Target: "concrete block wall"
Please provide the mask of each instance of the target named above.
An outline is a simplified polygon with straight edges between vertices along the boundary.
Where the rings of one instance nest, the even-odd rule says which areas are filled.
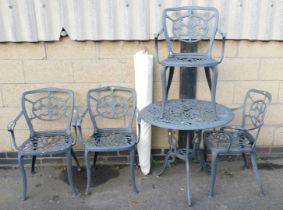
[[[72,89],[76,95],[76,105],[81,114],[85,105],[85,95],[88,89],[111,84],[134,87],[134,75],[133,54],[146,47],[150,53],[154,53],[152,41],[145,42],[135,41],[120,41],[112,42],[108,41],[96,42],[90,41],[80,42],[72,41],[66,37],[57,42],[27,43],[0,43],[0,50],[0,152],[8,152],[13,151],[9,135],[6,129],[8,122],[14,119],[20,110],[20,98],[23,91],[43,87],[52,86]],[[219,67],[219,81],[217,91],[217,101],[228,106],[235,106],[241,103],[245,93],[250,88],[259,88],[272,92],[273,101],[267,115],[266,124],[262,131],[258,144],[268,149],[283,146],[283,101],[283,42],[239,41],[228,41],[225,52],[225,59]],[[153,128],[152,148],[157,149],[164,149],[168,147],[166,130]],[[197,97],[201,99],[210,99],[209,91],[205,80],[204,71],[199,69],[198,74]],[[154,101],[161,100],[160,66],[155,61],[154,68]],[[176,71],[170,93],[169,98],[179,98],[179,78],[178,71]],[[19,122],[17,134],[20,141],[28,135],[24,122]],[[167,56],[165,43],[163,40],[160,44],[160,56]],[[215,43],[215,56],[219,58],[220,42]],[[92,131],[87,119],[84,128],[86,135]],[[174,43],[174,47],[179,48],[178,43]],[[79,144],[76,149],[81,149]]]

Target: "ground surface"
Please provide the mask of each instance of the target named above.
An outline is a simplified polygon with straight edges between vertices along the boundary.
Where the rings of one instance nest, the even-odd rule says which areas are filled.
[[[28,183],[28,200],[24,201],[20,199],[21,181],[18,169],[0,169],[0,210],[20,210],[25,209],[29,210],[36,209],[69,210],[78,209],[82,210],[97,209],[136,209],[151,210],[160,209],[165,210],[170,209],[197,209],[201,210],[212,209],[231,209],[252,210],[270,209],[274,210],[283,209],[283,159],[277,159],[275,160],[265,160],[259,161],[260,171],[263,178],[266,194],[264,197],[259,195],[254,174],[251,169],[247,170],[242,169],[242,162],[236,161],[231,162],[225,161],[220,161],[218,165],[216,184],[216,195],[212,198],[208,198],[209,175],[199,170],[198,164],[191,164],[191,179],[193,202],[193,207],[187,208],[184,186],[185,181],[184,176],[184,164],[180,163],[172,166],[159,178],[150,175],[145,177],[137,169],[137,185],[139,189],[139,194],[132,193],[130,185],[129,167],[125,166],[99,166],[93,179],[95,188],[91,188],[93,194],[86,196],[83,194],[85,183],[85,171],[77,172],[74,167],[74,178],[81,195],[76,197],[72,196],[70,189],[66,182],[66,172],[65,168],[55,167],[37,168],[37,174],[31,175],[27,167]]]

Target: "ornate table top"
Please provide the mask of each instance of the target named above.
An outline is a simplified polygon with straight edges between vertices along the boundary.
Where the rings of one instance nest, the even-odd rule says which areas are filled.
[[[216,106],[217,113],[217,117],[215,117],[214,109],[212,103],[209,101],[198,100],[188,99],[178,99],[176,100],[169,100],[166,104],[164,113],[162,118],[162,103],[160,102],[154,103],[149,105],[143,109],[140,113],[140,118],[145,121],[145,122],[158,127],[171,129],[178,130],[200,130],[213,128],[222,126],[232,121],[234,117],[233,112],[228,108],[222,105],[218,104]]]

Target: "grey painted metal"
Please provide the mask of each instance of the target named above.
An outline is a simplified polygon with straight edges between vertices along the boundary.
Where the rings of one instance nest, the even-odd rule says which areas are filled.
[[[85,156],[87,175],[86,195],[87,193],[88,195],[91,182],[91,173],[89,156],[90,152],[94,152],[96,157],[96,155],[101,152],[120,151],[130,151],[130,162],[131,168],[130,168],[133,191],[138,193],[135,181],[135,174],[134,169],[136,144],[138,143],[139,139],[132,131],[133,121],[136,110],[136,93],[134,89],[117,86],[108,86],[106,87],[98,88],[89,90],[87,94],[87,108],[80,119],[77,119],[77,126],[80,132],[81,139],[83,139],[81,124],[87,113],[89,114],[93,125],[93,134],[84,142],[85,148]],[[108,120],[115,122],[122,120],[125,125],[123,126],[113,128],[109,127],[100,127],[98,122],[102,120]],[[140,120],[138,120],[138,129],[140,134]]]
[[[32,171],[34,173],[35,156],[44,156],[52,154],[66,153],[69,182],[71,186],[73,193],[77,194],[77,191],[72,180],[72,173],[71,169],[72,165],[72,145],[76,144],[77,135],[73,139],[71,135],[71,124],[74,107],[74,93],[70,90],[55,88],[44,88],[36,90],[27,91],[22,94],[22,111],[8,126],[8,130],[11,135],[13,144],[18,152],[18,159],[23,182],[23,192],[22,197],[24,201],[26,198],[27,187],[26,174],[24,168],[24,156],[33,156]],[[18,146],[14,131],[17,121],[22,117],[24,117],[30,131],[30,137]],[[42,121],[47,122],[51,125],[55,126],[56,128],[48,130],[37,129],[36,125]],[[60,120],[65,121],[67,125],[62,128],[58,128],[55,124]],[[78,161],[77,163],[79,168],[80,168]]]
[[[213,74],[212,76],[211,97],[211,101],[215,107],[215,103],[216,90],[218,75],[218,64],[222,62],[224,55],[225,35],[217,30],[218,27],[219,15],[216,8],[191,6],[188,7],[168,8],[164,10],[162,20],[163,22],[161,31],[155,35],[155,50],[158,62],[161,66],[162,92],[163,109],[161,113],[164,113],[165,104],[168,98],[168,94],[169,88],[166,88],[166,86],[170,87],[170,79],[167,86],[166,72],[169,67],[207,67],[211,69]],[[172,45],[173,40],[189,43],[196,43],[204,40],[208,40],[208,46],[203,52],[190,52],[184,53],[174,52]],[[215,60],[212,56],[212,48],[215,37],[217,31],[222,35],[222,42],[221,57],[219,60]],[[166,41],[169,54],[167,58],[160,60],[158,52],[158,37],[162,34],[164,34]]]
[[[177,99],[173,100],[168,100],[167,106],[165,107],[165,111],[163,117],[160,114],[162,110],[162,102],[157,102],[150,105],[144,108],[140,113],[140,117],[146,122],[150,124],[158,127],[171,129],[176,130],[200,130],[218,127],[228,123],[233,119],[233,115],[229,109],[224,106],[220,104],[216,104],[217,118],[215,118],[212,104],[208,101],[201,100],[185,99]]]
[[[179,74],[180,78],[179,85],[179,97],[182,99],[195,99],[196,97],[196,92],[197,84],[196,86],[197,80],[197,68],[195,67],[182,67]],[[185,147],[187,138],[190,138],[190,148],[192,148],[193,147],[192,142],[194,134],[194,132],[192,131],[181,131],[180,129],[179,134],[179,139],[178,141],[179,147]],[[184,53],[189,52],[197,52],[198,47],[198,43],[193,43],[181,42],[181,49],[180,51]],[[169,73],[168,85],[169,87],[170,81],[170,75]]]
[[[256,0],[245,1],[241,0],[176,0],[137,0],[133,1],[127,0],[104,1],[98,0],[42,0],[38,1],[30,0],[0,0],[0,41],[4,42],[7,41],[17,42],[26,41],[30,42],[43,41],[59,40],[62,28],[64,28],[72,40],[148,40],[153,39],[152,35],[160,29],[162,12],[165,8],[187,6],[209,6],[217,8],[220,12],[220,24],[222,29],[227,32],[227,39],[276,40],[283,40],[283,30],[282,23],[283,15],[282,11],[283,7],[283,2],[280,0],[266,0],[262,1]]]
[[[211,181],[209,196],[213,196],[216,176],[216,172],[217,158],[218,154],[231,154],[231,153],[243,155],[245,165],[247,165],[246,160],[245,154],[250,154],[253,168],[255,173],[258,185],[261,193],[264,193],[261,179],[260,175],[258,171],[256,160],[256,144],[261,128],[264,123],[264,119],[268,106],[271,102],[271,94],[265,91],[252,89],[247,92],[245,97],[244,102],[242,106],[233,110],[242,110],[242,121],[240,126],[231,126],[223,127],[219,130],[209,131],[204,132],[204,142],[206,147],[210,150],[212,154]]]
[[[156,174],[157,176],[161,175],[170,164],[174,162],[176,158],[179,158],[186,161],[186,183],[187,201],[189,206],[192,204],[191,199],[189,172],[189,160],[199,156],[201,165],[203,168],[205,165],[203,155],[200,149],[201,137],[201,130],[222,126],[232,121],[234,116],[231,110],[224,106],[216,104],[217,116],[215,119],[214,108],[211,103],[207,101],[188,99],[180,99],[178,100],[169,100],[165,108],[165,111],[163,117],[159,114],[162,112],[162,102],[153,103],[144,108],[139,114],[139,118],[152,125],[163,128],[168,128],[169,130],[168,134],[169,152],[166,154],[164,163],[160,170]],[[179,149],[177,147],[178,141],[174,134],[173,130],[191,130],[195,131],[193,142],[193,149],[189,150],[189,138],[187,138],[186,149],[183,148]]]

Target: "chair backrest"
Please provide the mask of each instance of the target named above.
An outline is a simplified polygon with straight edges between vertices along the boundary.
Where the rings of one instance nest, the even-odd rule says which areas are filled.
[[[254,89],[250,89],[246,94],[244,101],[243,107],[242,122],[242,127],[245,128],[249,127],[250,128],[258,128],[260,129],[264,123],[264,120],[266,113],[268,105],[271,103],[272,97],[270,93],[266,91],[258,90]]]
[[[203,54],[208,54],[206,55],[211,56],[211,51],[213,43],[216,33],[218,25],[219,17],[218,9],[210,7],[186,6],[188,7],[169,8],[165,9],[163,13],[162,23],[169,52],[169,54],[177,53],[173,51],[172,44],[172,40],[177,40],[185,42],[190,43],[198,42],[202,40],[208,40],[208,44],[206,49],[204,50]]]
[[[31,136],[40,135],[51,135],[55,134],[70,135],[71,129],[71,124],[74,108],[74,93],[70,90],[55,88],[43,88],[30,91],[24,92],[22,96],[22,107],[25,118],[29,127]]]
[[[109,132],[121,131],[130,132],[132,129],[133,120],[136,109],[136,93],[134,89],[124,87],[114,86],[108,86],[106,87],[98,88],[89,90],[87,94],[87,107],[89,111],[91,120],[93,124],[94,130],[95,133],[100,131]]]

